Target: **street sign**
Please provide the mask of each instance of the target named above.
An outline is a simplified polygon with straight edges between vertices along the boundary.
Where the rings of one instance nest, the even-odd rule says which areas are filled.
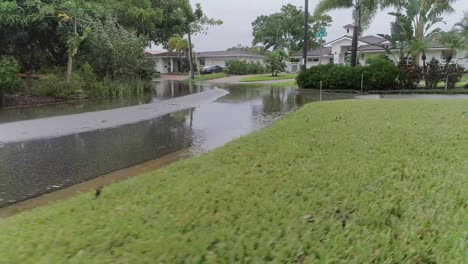
[[[327,36],[326,28],[322,27],[321,27],[319,31],[319,32],[316,33],[316,38],[322,38]]]

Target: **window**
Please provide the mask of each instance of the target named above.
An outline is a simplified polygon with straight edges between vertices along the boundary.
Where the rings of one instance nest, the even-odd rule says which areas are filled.
[[[318,62],[320,60],[318,58],[314,58],[313,61],[314,62]]]
[[[347,29],[347,33],[350,33],[350,31],[351,30]]]

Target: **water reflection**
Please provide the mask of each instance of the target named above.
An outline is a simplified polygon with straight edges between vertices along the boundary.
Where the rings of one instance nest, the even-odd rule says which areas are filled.
[[[271,88],[225,87],[230,93],[216,102],[174,113],[148,121],[102,130],[67,136],[10,144],[0,146],[0,207],[100,176],[107,173],[155,159],[182,149],[191,148],[193,153],[202,153],[224,144],[229,141],[269,125],[276,120],[297,109],[306,101],[315,100],[313,94],[309,99],[305,99],[292,88]],[[190,85],[178,82],[162,82],[155,87],[155,96],[150,100],[159,100],[201,91],[212,88],[202,85]]]

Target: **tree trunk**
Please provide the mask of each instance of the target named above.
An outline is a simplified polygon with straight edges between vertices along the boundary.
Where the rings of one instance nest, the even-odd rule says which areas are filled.
[[[5,97],[3,92],[1,90],[0,93],[0,108],[3,108],[5,105]]]
[[[357,65],[357,61],[358,41],[359,34],[360,26],[361,7],[359,2],[356,7],[356,16],[354,24],[353,35],[352,42],[351,61],[351,66],[354,67]]]
[[[304,60],[303,66],[303,70],[306,70],[307,68],[307,63],[308,45],[308,38],[309,20],[309,0],[305,0],[305,10],[304,29],[304,35],[303,54],[303,62]]]
[[[71,79],[72,72],[73,66],[73,51],[71,48],[68,53],[68,57],[67,70],[67,82],[69,83]]]
[[[424,51],[422,55],[423,67],[424,73],[427,71],[426,58],[427,60],[426,55]]]
[[[446,79],[445,92],[449,91],[448,90],[449,82],[449,64],[452,58],[453,57],[448,56],[450,57],[447,57],[446,64]]]
[[[188,36],[189,51],[188,55],[190,56],[188,56],[190,72],[190,77],[193,81],[195,77],[193,63],[193,57],[192,50],[191,35],[189,31]]]

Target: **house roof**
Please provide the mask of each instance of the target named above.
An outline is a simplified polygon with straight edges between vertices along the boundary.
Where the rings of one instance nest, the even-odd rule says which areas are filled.
[[[147,52],[145,53],[151,56],[165,58],[179,58],[180,55],[174,52],[166,51],[168,52],[154,53]]]
[[[367,43],[372,45],[373,44],[377,44],[381,43],[385,41],[385,39],[377,36],[369,35],[370,36],[366,36],[359,38],[359,41]]]
[[[263,58],[264,56],[260,54],[250,52],[241,50],[230,50],[228,51],[213,51],[201,52],[197,53],[197,55],[200,59],[200,57],[204,58],[219,57],[254,57]]]
[[[375,45],[363,45],[365,46],[361,46],[357,49],[360,51],[384,51],[385,49],[383,47]]]
[[[339,38],[336,39],[324,44],[324,45],[328,45],[338,41],[345,38],[352,40],[352,37],[347,35],[343,36]]]
[[[332,48],[330,47],[325,47],[321,48],[312,50],[309,50],[307,54],[308,57],[321,57],[319,56],[325,57],[332,56]],[[301,53],[297,53],[292,56],[296,57],[302,57],[303,54]]]
[[[351,29],[355,27],[354,26],[353,24],[347,24],[349,25],[345,25],[343,28],[347,29]]]

